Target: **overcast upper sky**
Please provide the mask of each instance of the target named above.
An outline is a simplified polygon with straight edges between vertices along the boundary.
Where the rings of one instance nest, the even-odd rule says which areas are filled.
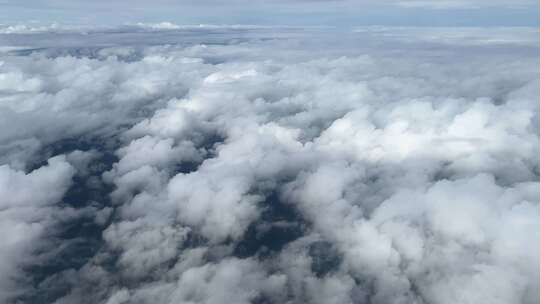
[[[540,26],[540,0],[534,0],[374,0],[279,0],[269,1],[257,0],[253,1],[243,0],[207,0],[195,1],[155,0],[151,1],[103,0],[88,1],[78,0],[0,0],[0,19],[5,23],[37,22],[46,23],[54,22],[76,24],[105,25],[113,25],[137,22],[154,22],[169,21],[180,24],[196,24],[200,23],[223,24],[314,25],[348,26],[369,25],[430,26]]]

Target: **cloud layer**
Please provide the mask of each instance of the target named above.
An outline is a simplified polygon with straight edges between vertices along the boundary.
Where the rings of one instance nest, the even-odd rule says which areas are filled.
[[[0,301],[11,303],[340,303],[518,303],[531,304],[540,301],[540,240],[535,232],[540,229],[539,130],[540,63],[538,57],[538,32],[532,29],[492,31],[484,29],[406,29],[366,28],[344,34],[332,30],[213,27],[190,29],[167,25],[163,27],[124,28],[113,31],[17,33],[5,31],[0,62],[0,226],[9,238],[0,251]],[[46,44],[56,36],[55,46]]]

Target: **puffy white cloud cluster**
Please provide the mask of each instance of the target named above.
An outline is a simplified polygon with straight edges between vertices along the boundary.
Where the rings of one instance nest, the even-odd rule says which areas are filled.
[[[417,43],[412,29],[408,37],[362,32],[341,34],[351,40],[337,43],[333,33],[312,31],[294,35],[263,32],[256,39],[240,40],[235,32],[223,34],[224,42],[216,45],[120,46],[95,49],[92,56],[3,55],[0,70],[0,146],[2,150],[0,173],[0,226],[9,231],[8,243],[0,253],[0,296],[7,301],[23,300],[30,291],[63,290],[50,298],[53,303],[421,303],[536,303],[540,298],[540,240],[536,231],[540,229],[539,132],[540,61],[535,54],[537,42],[518,46],[502,41],[491,43],[434,41]],[[55,228],[88,212],[99,227],[100,243],[84,263],[43,274],[44,280],[34,283],[36,274],[23,268],[26,264],[51,262],[39,253],[48,251],[54,235],[46,230]],[[82,188],[100,189],[99,207],[79,208],[59,203],[70,200],[73,180]],[[80,138],[71,149],[65,141]]]
[[[0,227],[3,237],[3,243],[0,255],[0,298],[3,301],[17,295],[21,292],[16,282],[26,280],[17,269],[30,261],[27,260],[38,258],[33,256],[31,251],[41,246],[41,239],[57,215],[58,209],[54,206],[63,196],[69,187],[75,170],[66,160],[65,156],[56,156],[48,160],[48,164],[26,174],[7,165],[0,166]]]

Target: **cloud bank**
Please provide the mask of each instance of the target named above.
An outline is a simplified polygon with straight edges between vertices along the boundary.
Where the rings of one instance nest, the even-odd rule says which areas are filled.
[[[536,231],[540,230],[539,112],[540,75],[537,32],[533,29],[478,30],[368,28],[341,34],[334,30],[210,27],[193,30],[165,24],[146,31],[126,27],[116,31],[16,33],[4,31],[0,65],[0,227],[7,237],[0,251],[0,301],[8,303],[355,303],[441,303],[537,303],[540,299],[540,240]]]

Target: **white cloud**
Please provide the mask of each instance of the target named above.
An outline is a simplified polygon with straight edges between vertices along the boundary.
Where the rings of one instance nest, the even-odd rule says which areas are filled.
[[[66,47],[70,55],[54,50],[2,54],[0,70],[0,161],[0,226],[10,231],[9,246],[0,253],[5,276],[0,279],[2,297],[21,299],[36,274],[20,270],[27,263],[49,260],[30,253],[56,244],[51,232],[83,211],[92,214],[100,243],[83,264],[47,274],[40,288],[63,289],[56,294],[57,303],[268,303],[534,303],[539,300],[540,241],[534,232],[540,229],[538,133],[540,129],[537,98],[539,90],[538,37],[532,29],[504,30],[506,34],[485,29],[465,29],[455,32],[444,29],[371,29],[347,33],[258,29],[209,29],[169,31],[168,26],[147,32],[127,27],[119,37],[113,32],[96,33],[91,39],[69,33],[70,43],[87,43],[83,48]],[[58,202],[76,200],[76,190],[98,192],[90,208],[67,208]],[[169,38],[180,33],[186,44],[166,45]],[[155,39],[162,46],[143,46],[132,41]],[[11,34],[25,43],[31,43],[25,35]],[[116,43],[113,37],[128,39]],[[103,40],[114,46],[102,47]]]
[[[27,174],[13,169],[7,165],[0,166],[0,229],[4,237],[0,257],[0,300],[6,301],[15,296],[19,296],[25,291],[16,282],[27,280],[21,271],[20,267],[36,262],[33,251],[39,248],[40,244],[45,243],[42,239],[48,237],[48,229],[55,220],[55,214],[60,212],[55,206],[62,198],[70,185],[75,169],[66,161],[64,156],[58,156],[48,160],[48,164],[37,169]]]

